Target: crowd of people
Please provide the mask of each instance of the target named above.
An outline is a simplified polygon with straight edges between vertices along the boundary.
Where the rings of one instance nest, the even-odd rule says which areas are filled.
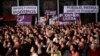
[[[24,25],[8,26],[4,26],[0,27],[0,56],[100,56],[100,22],[96,23],[90,23],[82,25],[83,24],[74,24],[60,25],[56,24],[52,25],[41,25],[43,26],[37,25],[32,26]]]

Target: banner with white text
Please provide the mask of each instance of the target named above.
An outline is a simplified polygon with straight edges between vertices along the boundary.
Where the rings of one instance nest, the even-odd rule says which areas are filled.
[[[12,14],[14,15],[27,14],[37,14],[37,6],[13,6],[12,9]]]
[[[99,6],[95,5],[83,5],[81,6],[64,6],[64,13],[98,13],[99,11]]]

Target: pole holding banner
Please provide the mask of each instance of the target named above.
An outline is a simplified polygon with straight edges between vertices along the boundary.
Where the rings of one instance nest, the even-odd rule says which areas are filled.
[[[19,6],[19,0],[17,0],[17,6]]]
[[[96,12],[96,22],[98,22],[98,14]],[[97,0],[95,0],[96,4],[97,6]]]
[[[37,21],[41,20],[40,19],[40,9],[39,11],[40,7],[40,3],[39,5],[40,1],[41,0],[37,0],[38,4],[38,9],[37,7],[38,11],[38,16]]]
[[[57,0],[57,8],[58,18],[59,16],[59,0]]]
[[[17,6],[19,6],[19,0],[17,0]],[[19,19],[19,14],[17,14],[17,19]],[[18,25],[18,20],[17,23]]]
[[[76,0],[76,4],[78,7],[78,0]]]

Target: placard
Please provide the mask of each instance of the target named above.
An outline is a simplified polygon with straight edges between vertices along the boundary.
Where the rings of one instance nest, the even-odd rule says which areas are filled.
[[[47,15],[56,15],[56,11],[54,10],[46,10],[45,13]]]
[[[17,24],[24,25],[22,24],[26,24],[31,25],[32,21],[32,15],[20,15],[18,16],[17,17]]]
[[[27,14],[37,14],[37,6],[13,6],[12,9],[12,14],[14,15]]]
[[[83,5],[81,6],[64,6],[64,13],[98,13],[99,11],[99,6],[93,5],[95,6],[91,5]]]

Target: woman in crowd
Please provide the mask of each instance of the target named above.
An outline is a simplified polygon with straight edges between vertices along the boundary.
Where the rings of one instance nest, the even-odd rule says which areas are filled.
[[[38,47],[37,49],[37,46],[32,46],[30,50],[31,54],[30,56],[38,56],[37,51]]]
[[[49,55],[52,56],[62,56],[61,53],[61,51],[59,49],[59,44],[58,44],[54,42],[55,43],[50,43],[50,44],[47,49],[47,53],[51,54]]]
[[[91,42],[91,47],[88,52],[88,56],[100,56],[100,50],[97,49],[97,44],[93,42],[92,44]]]
[[[79,56],[78,47],[77,45],[73,44],[70,46],[70,52],[69,56]]]

